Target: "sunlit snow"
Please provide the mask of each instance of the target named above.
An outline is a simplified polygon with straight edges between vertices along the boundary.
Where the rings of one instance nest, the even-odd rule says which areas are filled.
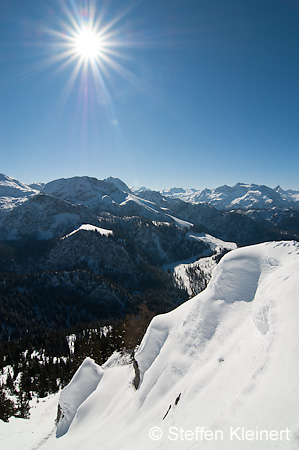
[[[62,239],[68,238],[76,233],[81,230],[86,231],[91,231],[99,233],[99,234],[104,236],[108,236],[113,234],[113,232],[114,231],[105,229],[88,224],[83,224],[78,228],[65,236]]]
[[[296,450],[299,444],[299,427],[298,412],[299,390],[298,376],[299,370],[299,295],[298,284],[299,262],[299,244],[295,242],[273,242],[237,249],[224,256],[214,271],[211,282],[205,290],[170,313],[154,317],[135,356],[140,372],[140,383],[137,390],[132,386],[135,373],[132,364],[113,364],[101,368],[88,359],[61,394],[60,405],[64,417],[73,417],[68,432],[58,439],[48,421],[30,435],[19,429],[19,446],[15,447],[16,419],[2,426],[3,444],[7,450],[18,449],[96,450],[102,448],[106,450],[161,449],[256,450],[280,449]],[[77,390],[78,396],[71,398]],[[43,431],[45,440],[40,439]]]

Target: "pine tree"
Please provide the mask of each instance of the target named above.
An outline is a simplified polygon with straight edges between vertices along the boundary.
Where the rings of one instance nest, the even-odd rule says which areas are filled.
[[[18,394],[17,405],[17,412],[15,415],[18,417],[26,419],[29,419],[30,415],[29,394],[25,392],[20,391]]]
[[[5,392],[1,385],[0,390],[0,419],[4,421],[4,422],[8,422],[10,417],[16,413],[16,409],[14,403],[14,402],[7,398]]]

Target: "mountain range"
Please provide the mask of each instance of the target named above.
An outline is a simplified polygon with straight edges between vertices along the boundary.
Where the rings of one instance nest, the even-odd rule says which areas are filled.
[[[55,180],[46,184],[27,185],[4,175],[0,175],[0,239],[5,240],[18,239],[21,235],[34,236],[40,239],[50,239],[70,232],[84,223],[88,223],[97,226],[110,217],[141,217],[154,222],[164,222],[181,228],[195,226],[208,231],[220,238],[234,241],[241,245],[272,239],[284,234],[290,237],[298,235],[299,193],[295,191],[284,191],[278,187],[274,189],[265,186],[238,184],[233,187],[223,186],[213,190],[186,190],[174,188],[160,192],[148,190],[138,191],[131,189],[119,179],[110,177],[104,180],[88,177],[77,177]]]
[[[0,175],[0,269],[4,275],[0,284],[3,299],[2,335],[21,333],[23,329],[37,329],[38,324],[54,328],[73,325],[82,320],[81,314],[72,299],[75,291],[78,305],[86,300],[85,320],[116,317],[132,311],[145,300],[153,312],[158,313],[168,311],[187,299],[190,293],[197,293],[205,287],[210,277],[212,268],[225,252],[233,248],[232,244],[242,246],[268,241],[287,239],[299,239],[299,214],[297,193],[253,185],[238,185],[233,188],[218,188],[209,199],[222,198],[226,206],[221,210],[208,203],[182,200],[172,189],[168,194],[149,190],[137,191],[128,187],[123,181],[112,177],[102,180],[85,176],[55,180],[45,184],[37,183],[29,186],[5,175]],[[63,310],[63,314],[49,318],[46,303],[50,298],[60,302],[56,306]],[[20,309],[12,306],[18,295],[27,307],[25,316],[15,315]],[[190,263],[181,270],[176,269],[181,262]],[[238,205],[238,209],[227,210],[228,204]],[[250,203],[264,208],[248,209]],[[215,251],[215,239],[222,243]],[[242,208],[241,193],[247,207]],[[202,257],[214,258],[203,263]],[[32,282],[28,291],[28,275]],[[8,307],[11,314],[4,314]],[[44,297],[38,294],[44,289]]]
[[[25,200],[29,197],[40,192],[62,198],[76,204],[79,196],[83,205],[95,207],[101,201],[111,203],[121,203],[126,200],[138,202],[136,198],[150,197],[154,200],[159,198],[156,194],[154,198],[154,191],[144,187],[131,189],[122,181],[116,178],[110,177],[104,180],[88,177],[77,177],[55,180],[49,183],[33,183],[28,185],[0,173],[0,196],[2,208],[9,208],[21,202],[20,198]],[[239,183],[233,186],[222,185],[214,189],[193,189],[173,188],[160,190],[162,196],[185,201],[191,203],[206,203],[220,210],[239,210],[285,208],[299,210],[299,191],[289,190],[283,190],[279,185],[273,188],[263,185]],[[110,194],[124,193],[115,197]],[[127,198],[130,193],[131,197]]]
[[[255,209],[259,210],[263,209],[284,208],[299,209],[299,191],[288,190],[284,190],[279,186],[273,189],[264,185],[238,183],[234,186],[221,186],[214,189],[204,189],[202,190],[177,188],[165,189],[160,192],[164,195],[173,198],[178,198],[185,201],[193,203],[207,203],[220,210],[244,210]]]

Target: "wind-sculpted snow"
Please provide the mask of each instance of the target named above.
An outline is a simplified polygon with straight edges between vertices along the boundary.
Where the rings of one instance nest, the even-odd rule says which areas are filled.
[[[113,450],[138,448],[144,450],[182,450],[204,448],[208,450],[296,450],[299,444],[299,425],[298,412],[299,390],[298,376],[299,370],[299,295],[298,284],[299,262],[299,244],[295,242],[273,242],[234,250],[223,257],[213,274],[211,282],[205,290],[170,313],[154,317],[135,356],[140,372],[140,383],[136,390],[133,385],[134,371],[132,364],[106,367],[98,384],[89,379],[89,371],[84,379],[79,376],[70,383],[79,391],[86,392],[86,387],[93,383],[95,390],[85,399],[67,396],[67,388],[62,391],[60,404],[68,397],[70,409],[75,415],[68,432],[57,441],[53,435],[40,449],[74,450],[99,449]]]
[[[59,438],[67,432],[76,413],[79,407],[96,388],[103,374],[103,370],[93,362],[90,358],[87,357],[71,381],[63,390],[60,396],[59,403],[57,430],[56,434]]]
[[[167,338],[171,327],[171,322],[169,323],[166,321],[164,316],[156,316],[153,320],[146,333],[136,355],[135,354],[135,359],[137,362],[142,382],[144,374],[152,365],[155,360],[160,353]]]
[[[216,267],[214,272],[213,285],[213,292],[215,299],[222,300],[228,303],[231,303],[237,301],[243,301],[250,302],[254,300],[258,286],[259,278],[261,273],[260,262],[259,258],[254,256],[250,257],[243,255],[241,250],[240,254],[237,258],[235,257],[231,260],[227,256],[227,264],[223,267],[222,265],[220,268]]]

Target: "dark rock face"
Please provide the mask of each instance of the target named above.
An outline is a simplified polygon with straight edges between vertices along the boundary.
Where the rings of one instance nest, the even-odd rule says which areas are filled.
[[[137,390],[140,384],[141,379],[140,374],[140,372],[137,361],[133,357],[133,367],[135,372],[135,376],[133,380],[133,384],[136,390]]]

